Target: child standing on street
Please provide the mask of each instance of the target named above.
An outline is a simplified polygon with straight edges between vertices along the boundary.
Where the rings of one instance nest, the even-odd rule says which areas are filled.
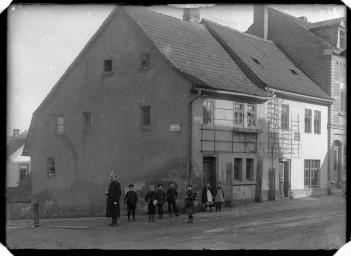
[[[148,193],[145,198],[145,202],[149,205],[148,206],[149,222],[154,222],[154,216],[156,209],[157,200],[157,196],[154,190],[154,186],[152,185],[149,186],[150,191]]]
[[[185,202],[186,209],[188,216],[188,222],[186,223],[193,223],[193,216],[194,200],[197,200],[196,195],[197,194],[192,191],[192,185],[188,184],[186,188],[187,192],[186,191]]]
[[[221,187],[221,183],[218,183],[216,196],[215,196],[216,212],[218,211],[218,208],[220,212],[221,210],[221,206],[223,205],[224,201],[224,192]]]
[[[172,182],[170,182],[170,187],[167,191],[166,196],[167,194],[167,198],[168,206],[169,216],[172,217],[171,210],[171,206],[173,206],[173,209],[177,217],[178,216],[179,216],[177,212],[176,200],[178,195],[177,191],[174,187],[174,183]]]
[[[138,200],[138,197],[135,191],[134,190],[134,185],[132,184],[129,185],[129,190],[126,194],[124,199],[124,203],[127,204],[128,218],[128,222],[130,222],[130,215],[132,212],[133,221],[135,221],[135,214],[136,204]]]
[[[166,199],[166,194],[163,190],[163,186],[164,185],[160,184],[158,186],[158,191],[156,193],[158,202],[157,205],[159,217],[159,219],[162,219],[163,217],[163,209]]]

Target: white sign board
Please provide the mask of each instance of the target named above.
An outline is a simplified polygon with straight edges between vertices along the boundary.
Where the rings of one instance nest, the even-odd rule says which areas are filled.
[[[193,117],[193,122],[197,124],[202,124],[203,122],[203,118],[201,117]]]
[[[181,132],[181,124],[171,124],[170,127],[170,132]]]

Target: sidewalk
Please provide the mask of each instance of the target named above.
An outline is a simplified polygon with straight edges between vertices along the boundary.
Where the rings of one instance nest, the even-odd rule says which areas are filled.
[[[275,201],[266,201],[259,203],[253,203],[231,207],[224,207],[221,212],[216,212],[214,208],[211,213],[210,211],[195,213],[194,217],[200,217],[205,221],[209,218],[231,216],[241,216],[277,212],[291,209],[304,208],[308,208],[323,204],[336,205],[347,201],[342,196],[342,194],[336,194],[332,195],[323,195],[310,197],[291,199],[288,198]],[[85,217],[81,218],[63,218],[41,219],[39,221],[39,226],[42,227],[54,228],[56,227],[76,229],[84,229],[93,226],[99,226],[102,222],[106,222],[108,218],[104,217]],[[10,220],[6,225],[6,230],[15,229],[34,228],[34,221],[30,219],[28,220]],[[141,215],[136,218],[142,221],[147,219],[147,215]],[[119,221],[125,222],[126,216],[122,215]]]

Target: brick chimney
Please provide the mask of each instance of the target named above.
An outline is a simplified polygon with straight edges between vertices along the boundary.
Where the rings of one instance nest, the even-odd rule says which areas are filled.
[[[259,36],[264,39],[267,39],[268,37],[268,7],[267,5],[259,4],[254,4],[254,23],[256,24],[256,28],[258,28],[258,36]]]
[[[20,129],[13,129],[13,138],[17,137],[19,135],[20,131]]]
[[[185,21],[197,23],[199,23],[200,19],[200,12],[198,8],[184,8],[183,19]]]
[[[307,22],[307,17],[303,16],[299,17],[299,19],[300,19]]]

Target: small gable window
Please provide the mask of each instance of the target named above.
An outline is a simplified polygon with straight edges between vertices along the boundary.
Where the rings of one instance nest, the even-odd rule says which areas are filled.
[[[150,106],[142,106],[140,107],[141,113],[141,126],[150,126],[151,124],[151,117]]]
[[[47,161],[47,167],[48,175],[50,176],[54,176],[56,174],[55,167],[55,158],[48,158]]]
[[[104,72],[111,72],[112,70],[112,60],[104,60]]]
[[[84,132],[91,132],[92,128],[92,119],[91,112],[83,112],[83,126]]]
[[[56,133],[57,135],[64,134],[64,120],[63,116],[56,116]]]
[[[299,75],[297,73],[293,68],[289,68],[289,70],[290,70],[292,74],[297,75]]]
[[[141,67],[145,68],[150,66],[150,58],[148,53],[142,53],[141,56]]]

